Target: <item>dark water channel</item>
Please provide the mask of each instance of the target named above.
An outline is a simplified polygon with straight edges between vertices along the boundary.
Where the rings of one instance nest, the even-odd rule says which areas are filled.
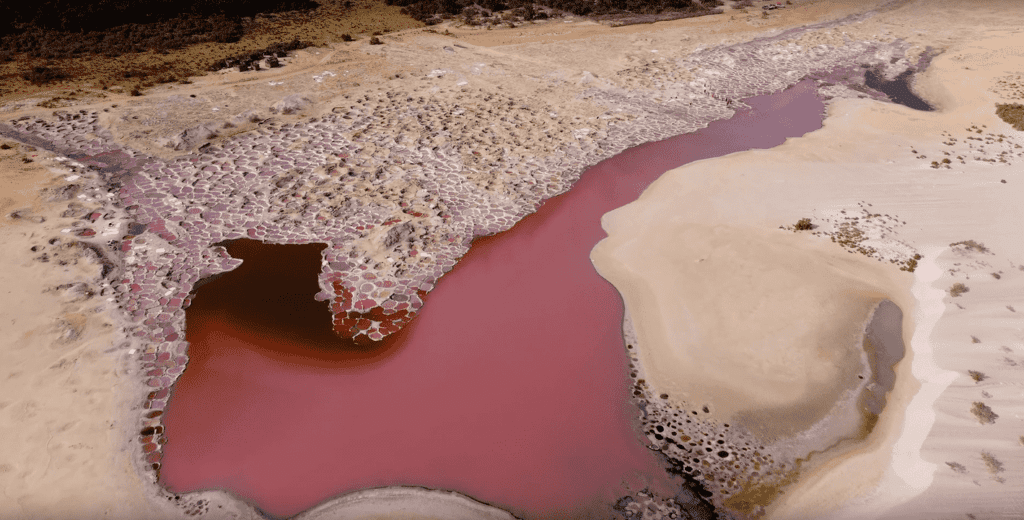
[[[886,80],[878,71],[868,69],[865,73],[865,85],[871,88],[883,93],[893,102],[919,111],[934,111],[934,108],[911,90],[911,82],[914,72],[913,70],[907,70],[900,74],[892,81]]]

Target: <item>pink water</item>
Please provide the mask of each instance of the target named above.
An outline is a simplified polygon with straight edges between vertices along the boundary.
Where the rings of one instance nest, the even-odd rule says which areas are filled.
[[[480,240],[426,298],[422,311],[408,327],[369,352],[332,337],[327,303],[314,301],[319,246],[269,246],[249,241],[235,242],[228,251],[246,261],[240,268],[200,288],[187,317],[191,361],[174,389],[164,421],[167,437],[160,479],[174,493],[215,488],[228,490],[275,516],[294,515],[336,495],[368,487],[411,485],[456,490],[528,518],[594,518],[620,496],[648,484],[661,489],[670,482],[637,430],[637,409],[630,404],[627,359],[621,333],[622,305],[618,292],[593,269],[588,253],[603,236],[600,215],[636,199],[643,189],[665,171],[688,162],[753,148],[767,148],[820,127],[823,107],[807,81],[785,92],[746,100],[754,108],[695,133],[633,148],[588,170],[570,193],[553,199],[504,234]]]

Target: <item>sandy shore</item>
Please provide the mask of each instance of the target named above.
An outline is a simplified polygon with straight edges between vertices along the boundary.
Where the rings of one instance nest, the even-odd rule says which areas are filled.
[[[829,387],[829,375],[854,374],[852,354],[813,350],[812,338],[850,339],[876,300],[889,297],[904,311],[904,339],[913,351],[897,366],[897,385],[871,437],[802,475],[768,511],[778,518],[816,516],[844,504],[851,518],[874,514],[934,517],[951,509],[985,517],[1010,517],[1022,508],[1021,390],[1018,372],[1024,358],[1017,322],[1024,256],[1015,232],[1020,189],[1011,164],[1020,160],[1020,136],[994,116],[994,103],[1022,98],[1019,21],[1003,2],[976,2],[969,9],[926,2],[807,1],[762,20],[760,12],[725,11],[724,15],[613,29],[589,22],[559,20],[495,32],[452,27],[453,37],[415,30],[385,36],[385,45],[345,44],[299,52],[280,69],[248,73],[220,72],[138,98],[129,97],[52,112],[25,100],[3,106],[5,142],[22,141],[0,155],[4,280],[12,296],[4,299],[0,394],[0,516],[148,518],[257,518],[254,508],[219,491],[170,496],[154,485],[162,440],[160,414],[175,376],[184,369],[183,309],[196,279],[237,266],[209,244],[238,235],[277,241],[329,241],[321,296],[336,303],[337,326],[357,336],[387,335],[419,306],[419,295],[460,258],[472,238],[505,230],[544,200],[567,190],[586,166],[635,144],[690,131],[732,114],[734,99],[787,87],[804,76],[868,62],[890,77],[918,64],[927,47],[944,50],[917,80],[917,89],[940,110],[927,114],[884,103],[848,69],[821,90],[831,101],[824,129],[774,149],[708,161],[668,174],[631,210],[653,221],[648,229],[630,221],[619,232],[641,235],[675,219],[687,247],[634,253],[623,265],[658,257],[667,280],[682,287],[709,266],[690,298],[718,298],[718,307],[692,306],[706,328],[732,326],[716,342],[748,341],[767,333],[808,347],[790,354],[791,379],[770,376],[784,366],[771,356],[734,355],[731,362],[761,384],[757,393],[730,383],[718,364],[703,367],[722,381],[704,387],[672,378],[693,370],[653,340],[687,334],[676,314],[686,292],[663,296],[665,301],[629,304],[629,288],[620,286],[637,326],[639,360],[661,355],[676,364],[651,379],[715,404],[714,414],[731,417],[784,406],[792,412],[783,436],[807,425],[800,411],[823,415],[828,400],[807,398]],[[905,263],[914,252],[924,255],[914,275],[831,244],[828,235],[845,237],[856,227],[879,256]],[[679,273],[668,260],[694,260],[710,251],[730,251],[729,263],[707,260]],[[820,229],[798,234],[777,229],[809,216]],[[983,424],[970,412],[976,400],[999,416]],[[742,307],[767,329],[740,328]],[[776,323],[803,309],[803,330]],[[955,299],[944,291],[957,280],[971,289]],[[756,303],[738,290],[752,284],[766,298]],[[365,288],[359,263],[383,282]],[[983,241],[988,252],[949,244],[967,240]],[[401,318],[378,319],[382,310],[405,311]],[[376,317],[368,328],[353,327],[365,314]],[[659,218],[646,203],[664,198]],[[932,169],[948,152],[951,164]],[[976,383],[966,370],[985,374]]]
[[[1020,514],[1024,475],[1020,470],[1022,420],[1018,371],[1024,351],[1016,322],[1023,250],[1016,229],[1022,215],[1015,203],[1021,196],[1021,134],[994,116],[994,104],[1022,99],[1020,94],[1001,89],[997,81],[1020,70],[1024,62],[1008,50],[1022,47],[1021,35],[992,28],[987,34],[947,49],[919,79],[915,87],[939,108],[931,114],[865,100],[833,100],[823,129],[768,151],[752,151],[691,165],[667,173],[634,203],[606,215],[603,223],[610,236],[593,251],[595,266],[622,291],[636,331],[641,360],[653,390],[699,403],[711,400],[721,420],[737,417],[743,409],[767,410],[804,395],[833,397],[813,385],[821,380],[832,390],[835,362],[814,349],[850,342],[839,327],[856,327],[863,319],[862,299],[884,295],[905,310],[904,338],[911,351],[897,367],[897,384],[877,425],[862,445],[800,477],[767,512],[771,518],[927,518],[955,512],[981,518],[1012,518]],[[912,276],[886,260],[900,251],[916,251],[924,257]],[[922,32],[938,31],[939,20],[920,15],[914,25]],[[999,415],[992,423],[971,413],[981,403]],[[794,233],[792,226],[801,217],[810,217],[817,229]],[[843,247],[829,239],[847,237],[854,226],[864,235]],[[959,281],[972,292],[954,298],[947,290]],[[954,158],[950,168],[932,166],[931,161]],[[979,383],[970,378],[969,369],[985,374]]]

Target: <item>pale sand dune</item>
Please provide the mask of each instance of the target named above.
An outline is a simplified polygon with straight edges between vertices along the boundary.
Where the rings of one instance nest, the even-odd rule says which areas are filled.
[[[812,373],[783,385],[741,362],[756,338],[820,339],[861,318],[853,305],[819,304],[827,294],[848,294],[855,301],[874,291],[889,296],[905,311],[904,336],[912,351],[897,367],[898,383],[874,432],[857,448],[805,474],[768,511],[771,518],[929,518],[975,514],[977,518],[1017,518],[1024,509],[1024,454],[1018,439],[1024,429],[1021,317],[1016,311],[1024,285],[1024,242],[1020,238],[1024,178],[1020,176],[1024,136],[994,116],[994,103],[1010,101],[991,90],[997,78],[1024,70],[1024,39],[1019,32],[993,30],[968,42],[953,44],[917,82],[917,87],[940,111],[927,113],[867,100],[835,100],[823,129],[768,151],[752,151],[694,164],[667,173],[636,202],[607,214],[603,222],[610,236],[593,251],[595,266],[621,290],[638,333],[641,359],[654,387],[725,401],[716,408],[725,416],[753,403],[766,408],[816,383]],[[925,256],[913,278],[893,265],[846,252],[826,239],[777,229],[807,215],[827,233],[841,210],[861,214],[861,200],[876,214],[890,215],[907,225],[894,227],[874,245],[914,248]],[[933,19],[917,5],[901,14],[913,17],[919,28],[946,36],[973,32],[983,14],[939,12]],[[821,344],[805,343],[804,354],[759,361],[773,368],[789,362],[819,369],[829,363],[806,354]],[[983,401],[999,415],[994,424],[982,424],[969,413],[973,401]],[[732,403],[728,399],[750,382],[774,394]],[[930,167],[931,161],[946,158],[942,151],[963,149],[966,165],[955,159],[950,169]],[[846,276],[827,276],[830,268],[853,265],[847,272],[872,273],[853,286]],[[1006,136],[983,152],[965,137],[989,134]],[[960,280],[972,291],[954,300],[944,290]],[[949,244],[965,240],[984,242],[988,254]],[[1012,149],[1010,164],[975,161],[973,157],[991,158]],[[819,334],[806,336],[783,324],[800,321]],[[969,368],[991,377],[977,384],[966,376]],[[945,131],[958,139],[957,145],[944,145]],[[986,461],[983,451],[1002,463],[1002,470]],[[708,359],[705,349],[731,352]],[[725,377],[739,366],[738,382]],[[748,329],[741,333],[727,328],[742,323]],[[962,473],[945,463],[963,464]]]

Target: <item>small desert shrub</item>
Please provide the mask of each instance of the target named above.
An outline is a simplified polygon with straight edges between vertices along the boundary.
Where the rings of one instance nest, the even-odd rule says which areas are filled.
[[[341,35],[341,38],[343,42],[350,42],[354,41],[354,38],[349,34],[346,33]]]
[[[971,413],[983,424],[993,424],[998,417],[999,417],[992,409],[982,402],[978,401],[973,403],[971,410]]]
[[[971,378],[977,383],[982,381],[988,378],[985,374],[979,371],[969,370],[968,373]]]
[[[814,227],[812,223],[810,218],[802,218],[795,224],[795,230],[801,231],[802,230],[810,230]]]
[[[369,40],[369,45],[381,45],[384,43],[378,37],[374,36]]]
[[[971,335],[972,343],[981,343],[981,341],[978,337]]]
[[[985,462],[986,466],[991,474],[996,475],[1001,472],[1005,471],[1003,464],[995,456],[990,453],[986,451],[981,451],[981,459]]]
[[[142,93],[138,87],[136,87],[132,89],[130,93],[131,96],[142,96]]]
[[[1016,103],[1011,104],[996,104],[996,114],[1005,122],[1011,125],[1015,130],[1024,131],[1024,104]]]
[[[982,243],[980,243],[973,240],[964,240],[966,241],[955,242],[950,244],[950,247],[962,246],[967,249],[972,250],[983,253],[986,253],[990,250]]]
[[[9,144],[7,143],[4,143],[0,144],[0,149],[7,150],[12,148],[13,147]]]
[[[967,468],[961,464],[956,462],[945,462],[954,472],[958,473],[963,474],[967,473]]]
[[[952,297],[958,297],[964,293],[969,291],[969,288],[962,283],[958,282],[953,284],[948,291]]]

